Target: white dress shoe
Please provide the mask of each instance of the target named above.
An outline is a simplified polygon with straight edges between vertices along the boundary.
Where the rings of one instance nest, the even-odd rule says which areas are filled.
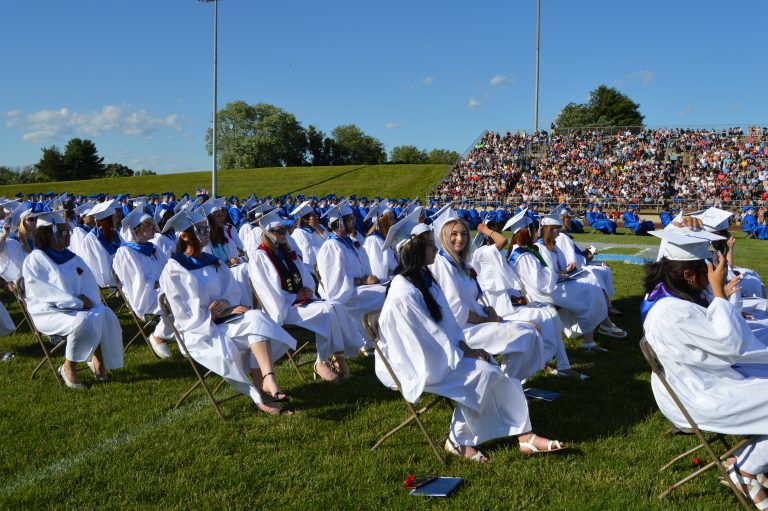
[[[61,365],[58,370],[58,371],[64,382],[67,387],[73,389],[85,389],[84,385],[80,383],[73,383],[67,378],[65,370],[63,365]]]

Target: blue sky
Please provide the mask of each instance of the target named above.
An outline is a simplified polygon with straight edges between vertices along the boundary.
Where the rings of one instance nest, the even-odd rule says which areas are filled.
[[[485,129],[531,129],[533,124],[536,0],[470,2],[404,1],[267,2],[251,0],[219,0],[219,107],[232,100],[272,103],[294,114],[305,127],[311,123],[328,133],[339,124],[353,123],[385,143],[387,150],[402,144],[463,150]],[[189,0],[23,0],[4,3],[0,43],[4,73],[0,83],[0,165],[20,166],[38,161],[43,146],[64,144],[72,137],[91,138],[106,161],[164,172],[207,170],[210,166],[203,139],[211,118],[213,5]],[[566,103],[586,101],[589,91],[602,83],[619,88],[640,104],[648,126],[768,124],[768,72],[765,65],[767,2],[659,1],[630,2],[542,0],[540,126],[547,127]]]

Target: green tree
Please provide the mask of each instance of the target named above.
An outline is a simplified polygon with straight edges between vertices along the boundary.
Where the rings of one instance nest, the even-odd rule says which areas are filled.
[[[558,128],[585,127],[633,126],[643,126],[644,117],[639,110],[640,106],[630,98],[616,89],[605,85],[601,85],[591,92],[589,102],[582,104],[570,103],[563,108],[555,122]]]
[[[332,135],[336,148],[333,159],[333,164],[380,164],[386,162],[386,154],[383,143],[377,139],[364,133],[360,128],[353,124],[337,126],[332,132]]]
[[[408,164],[421,163],[425,163],[428,158],[426,151],[420,150],[415,146],[411,145],[406,145],[402,146],[397,146],[392,149],[390,160],[394,163],[404,163]]]
[[[61,179],[68,180],[75,180],[90,179],[104,177],[105,173],[105,167],[103,163],[103,158],[98,156],[95,144],[91,140],[85,139],[73,138],[67,143],[62,158],[62,162],[64,173]]]
[[[42,150],[42,156],[40,160],[35,166],[37,170],[44,180],[49,181],[54,181],[63,180],[66,173],[63,164],[63,157],[61,152],[58,147],[54,145],[55,146],[45,147]]]
[[[445,149],[441,149],[435,148],[430,151],[427,158],[427,163],[440,164],[447,164],[451,165],[455,164],[459,161],[461,157],[458,152]]]
[[[125,165],[118,163],[110,163],[105,166],[105,177],[128,177],[134,175],[134,171]]]
[[[331,164],[333,149],[332,141],[327,137],[323,131],[319,130],[314,125],[309,125],[307,132],[307,146],[309,157],[309,163],[314,166],[322,166]]]
[[[296,166],[306,164],[307,136],[306,131],[293,115],[276,106],[264,103],[249,105],[243,101],[235,101],[228,104],[217,114],[217,149],[220,168],[228,169],[279,166]],[[212,154],[212,130],[208,129],[206,135],[206,147],[209,155]]]
[[[139,171],[137,171],[132,174],[135,176],[143,176],[156,175],[158,174],[154,171],[147,169],[142,169]]]

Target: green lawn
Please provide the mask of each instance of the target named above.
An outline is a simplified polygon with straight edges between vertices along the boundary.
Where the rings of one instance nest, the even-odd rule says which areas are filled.
[[[244,397],[222,405],[228,422],[221,422],[199,392],[177,411],[170,409],[182,392],[195,381],[191,370],[180,356],[166,362],[153,358],[143,343],[127,351],[125,369],[116,372],[116,382],[96,385],[86,370],[82,374],[88,390],[79,392],[58,388],[47,366],[32,382],[28,376],[42,353],[28,330],[0,339],[0,351],[15,351],[16,359],[0,363],[2,398],[0,418],[0,509],[134,509],[652,509],[709,510],[736,509],[736,502],[711,471],[660,502],[655,496],[691,468],[685,461],[669,472],[659,474],[656,469],[675,454],[695,444],[693,438],[666,436],[667,423],[657,410],[650,389],[649,372],[636,344],[641,334],[639,315],[641,266],[613,262],[617,306],[627,313],[618,323],[632,333],[626,341],[596,336],[611,352],[587,355],[576,350],[578,343],[569,342],[569,355],[575,367],[592,378],[582,384],[538,375],[529,384],[563,393],[556,403],[531,403],[530,412],[535,432],[570,442],[571,450],[561,456],[523,457],[512,441],[496,441],[482,447],[493,461],[485,467],[452,458],[446,468],[439,465],[415,426],[403,431],[375,452],[369,450],[378,437],[405,417],[405,407],[397,395],[377,382],[370,359],[354,359],[352,380],[339,386],[298,379],[286,363],[277,368],[284,390],[294,398],[295,417],[271,417],[256,411]],[[416,477],[432,474],[466,477],[466,484],[451,499],[429,501],[408,496],[401,482],[412,472]],[[768,276],[764,242],[739,239],[736,250],[744,264]],[[437,437],[447,432],[451,411],[437,407],[424,418],[428,429]],[[577,242],[622,240],[651,243],[656,239],[623,236],[577,235]],[[125,313],[120,314],[126,340],[136,332]],[[20,316],[15,305],[9,309],[16,320]]]
[[[236,195],[242,197],[255,193],[261,197],[268,195],[276,196],[286,194],[324,195],[331,193],[346,195],[354,193],[360,196],[404,197],[425,196],[432,186],[449,172],[451,166],[430,164],[404,165],[368,165],[346,166],[266,168],[222,171],[218,172],[218,194],[224,196]],[[169,191],[176,193],[177,197],[186,192],[192,195],[197,187],[211,189],[211,172],[195,172],[152,176],[98,179],[93,180],[0,186],[0,196],[13,197],[17,192],[34,193],[53,191],[87,195],[101,193],[130,193],[135,196],[153,192],[158,193]]]

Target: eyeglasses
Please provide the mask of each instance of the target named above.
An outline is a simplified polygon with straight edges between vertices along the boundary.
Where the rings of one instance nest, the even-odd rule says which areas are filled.
[[[285,235],[287,231],[286,229],[281,227],[281,228],[271,229],[268,231],[274,234]]]

